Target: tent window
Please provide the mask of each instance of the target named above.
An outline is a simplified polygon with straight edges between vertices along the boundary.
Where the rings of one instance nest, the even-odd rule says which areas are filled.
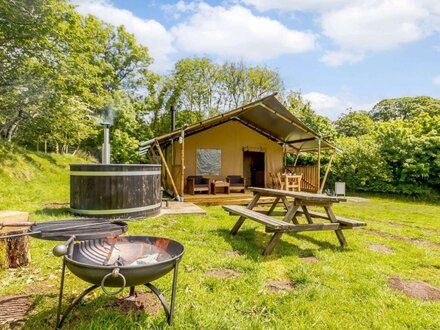
[[[197,149],[196,170],[196,175],[220,175],[221,171],[221,149]]]

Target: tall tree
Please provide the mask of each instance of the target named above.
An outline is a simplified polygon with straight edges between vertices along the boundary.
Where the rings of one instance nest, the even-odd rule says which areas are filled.
[[[432,116],[440,115],[440,99],[436,99],[428,96],[421,96],[419,97],[408,97],[392,99],[385,99],[376,104],[369,113],[372,119],[376,121],[389,121],[398,119],[407,120],[414,119],[422,113],[425,112]]]
[[[373,130],[374,123],[366,111],[351,111],[347,113],[340,116],[335,122],[335,126],[339,134],[346,137],[356,137],[361,136],[367,134]]]

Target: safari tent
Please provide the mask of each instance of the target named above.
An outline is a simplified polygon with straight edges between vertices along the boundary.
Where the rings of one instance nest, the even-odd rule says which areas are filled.
[[[248,186],[271,187],[270,174],[284,171],[286,153],[293,153],[297,160],[300,153],[305,152],[318,152],[317,164],[312,166],[296,166],[296,163],[288,168],[303,176],[301,186],[302,190],[317,192],[322,191],[331,162],[329,162],[323,177],[320,176],[321,170],[320,157],[323,150],[337,150],[319,134],[308,127],[285,108],[273,94],[259,100],[222,114],[172,131],[148,141],[141,143],[140,154],[147,154],[152,162],[159,161],[163,164],[163,185],[177,197],[185,195],[186,177],[200,174],[209,179],[224,180],[227,175],[239,175],[245,177]]]

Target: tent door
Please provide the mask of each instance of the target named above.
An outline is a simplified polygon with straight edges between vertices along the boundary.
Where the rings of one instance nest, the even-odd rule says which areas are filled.
[[[248,186],[261,187],[265,187],[265,152],[243,151],[243,175],[246,180],[246,185]]]

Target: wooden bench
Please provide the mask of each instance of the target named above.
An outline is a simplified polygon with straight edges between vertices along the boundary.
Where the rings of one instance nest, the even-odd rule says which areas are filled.
[[[337,216],[336,217],[337,222],[341,224],[341,229],[347,228],[359,227],[366,226],[366,223],[364,222],[359,221],[341,217]],[[308,211],[308,212],[312,218],[319,218],[329,220],[329,218],[327,214],[319,212],[312,211]],[[300,210],[297,211],[297,214],[304,214],[304,211],[300,209]]]
[[[231,215],[236,215],[240,216],[239,220],[236,222],[241,224],[245,219],[251,219],[266,226],[266,232],[274,233],[278,235],[282,233],[291,232],[313,231],[320,230],[335,230],[340,229],[340,224],[336,223],[322,224],[324,223],[314,224],[293,224],[273,218],[258,211],[254,211],[245,207],[236,205],[223,205],[223,209]],[[271,240],[262,255],[267,255],[272,252],[274,245]],[[230,231],[231,235],[235,235],[237,232],[239,227],[236,226]]]
[[[223,209],[229,212],[230,215],[236,215],[250,219],[260,223],[264,225],[268,228],[275,230],[287,229],[293,226],[286,222],[281,221],[274,218],[249,209],[245,207],[236,205],[222,205]],[[236,233],[231,232],[234,236]]]
[[[337,222],[341,224],[341,228],[339,229],[351,229],[355,227],[359,227],[366,226],[366,224],[367,223],[337,216],[336,217]],[[327,214],[319,212],[312,211],[308,211],[309,215],[313,218],[317,218],[329,220],[329,218]],[[286,211],[273,211],[269,214],[272,216],[284,216],[286,213]],[[263,215],[268,215],[268,211],[266,210],[255,210],[255,212],[257,212]],[[295,213],[298,215],[304,215],[304,210],[300,209]]]

